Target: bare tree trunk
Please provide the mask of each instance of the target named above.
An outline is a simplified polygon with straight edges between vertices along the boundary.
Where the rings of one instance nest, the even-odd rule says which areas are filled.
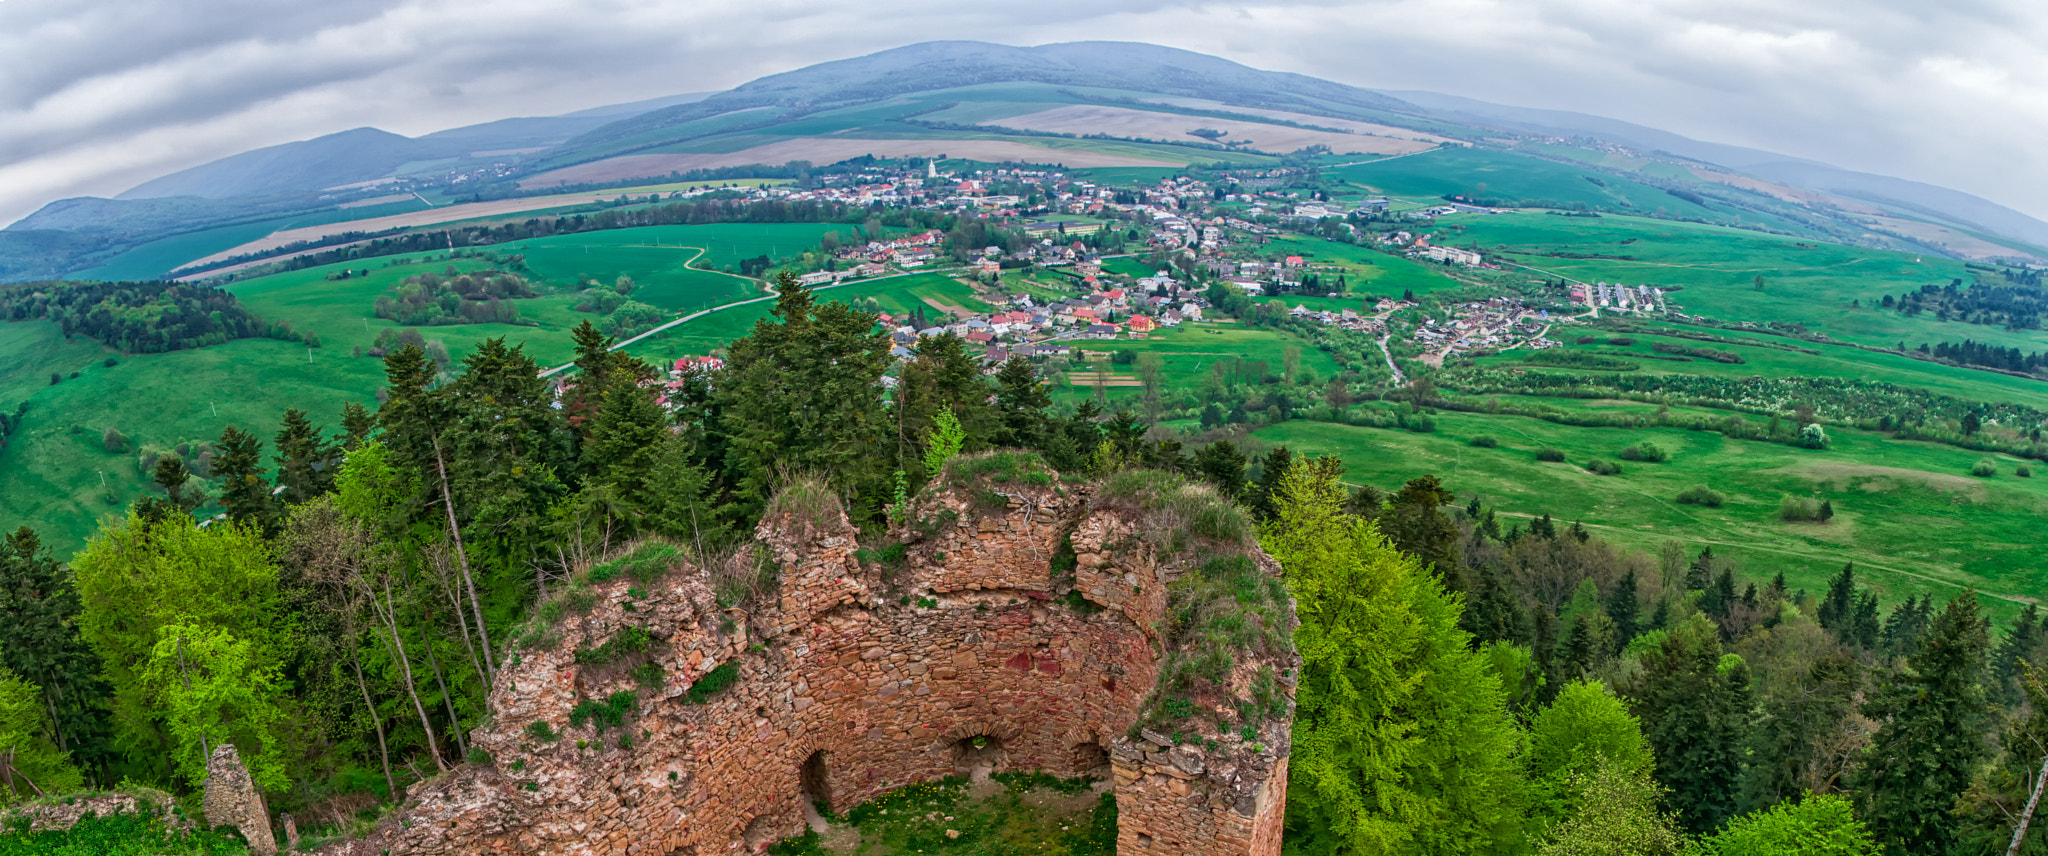
[[[2006,856],[2017,856],[2023,842],[2032,818],[2039,804],[2045,784],[2048,784],[2048,757],[2044,757],[2042,768],[2034,778],[2028,802],[2020,817]]]
[[[390,581],[387,575],[382,582],[386,600],[381,602],[372,597],[373,604],[380,620],[390,634],[397,660],[400,664],[407,690],[419,716],[430,750],[440,771],[445,772],[449,769],[440,754],[434,728],[417,692],[415,680],[408,656],[403,644],[401,632],[396,621],[395,608],[391,601]]]
[[[458,748],[458,757],[466,757],[468,753],[463,728],[456,710],[453,706],[453,694],[449,689],[431,642],[425,646],[428,662],[443,696],[445,707],[451,720],[451,728]]]
[[[378,741],[383,774],[387,781],[388,792],[393,802],[398,803],[402,801],[392,773],[385,733],[374,702],[367,689],[367,684],[360,666],[360,659],[355,649],[351,646],[350,661],[367,709],[373,721],[373,727]]]
[[[473,669],[480,678],[484,679],[486,688],[490,686],[489,676],[477,654],[477,647],[470,635],[469,623],[464,614],[461,590],[450,581],[445,570],[445,553],[437,553],[434,560],[437,580],[444,595],[448,597],[457,617],[462,639]]]
[[[459,565],[482,642],[487,690],[495,684],[495,664],[486,626],[458,525],[453,510],[452,496],[440,445],[437,437],[433,439],[443,501],[450,534],[455,545]]]

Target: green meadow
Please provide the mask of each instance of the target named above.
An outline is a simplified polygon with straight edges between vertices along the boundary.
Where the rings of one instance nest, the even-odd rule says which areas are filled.
[[[1418,474],[1435,473],[1464,500],[1476,495],[1499,512],[1503,529],[1546,512],[1561,522],[1581,521],[1600,537],[1647,551],[1670,539],[1737,559],[1750,580],[1784,572],[1790,586],[1818,593],[1845,562],[1853,562],[1887,601],[1929,591],[1942,600],[1971,585],[1987,595],[1995,614],[2008,619],[2047,582],[2048,546],[2037,537],[2037,521],[2048,508],[2048,472],[2033,480],[2014,476],[2017,460],[2004,459],[1991,479],[1969,475],[1978,453],[1847,430],[1834,431],[1832,448],[1818,451],[1671,428],[1585,428],[1524,417],[1446,412],[1435,415],[1436,431],[1430,434],[1301,420],[1263,428],[1255,437],[1299,452],[1339,455],[1347,465],[1346,480],[1392,489]],[[1786,496],[1820,496],[1831,501],[1836,517],[1824,524],[1780,522],[1778,504]],[[1622,447],[1649,440],[1672,455],[1664,464],[1617,461]],[[1701,483],[1727,497],[1718,508],[1679,504],[1677,494]],[[1620,462],[1621,474],[1601,477],[1583,467],[1594,458]],[[1566,462],[1538,462],[1534,452],[1546,448],[1561,450]],[[1479,435],[1497,439],[1494,449],[1469,445]]]

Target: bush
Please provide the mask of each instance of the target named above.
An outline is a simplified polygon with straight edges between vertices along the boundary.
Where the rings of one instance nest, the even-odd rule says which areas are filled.
[[[1498,439],[1489,435],[1482,435],[1470,438],[1469,445],[1480,448],[1496,448],[1498,445]]]
[[[494,760],[488,751],[479,746],[471,746],[467,758],[469,763],[474,766],[483,767],[493,766]]]
[[[1720,507],[1725,501],[1723,496],[1705,485],[1698,485],[1680,492],[1675,499],[1681,504],[1696,505],[1708,507]]]
[[[1617,454],[1622,460],[1657,463],[1663,462],[1669,459],[1669,453],[1649,441],[1644,441],[1623,449]]]
[[[109,368],[116,366],[118,364],[118,360],[113,357],[108,357],[103,362],[103,366]]]
[[[1562,462],[1566,460],[1565,454],[1560,450],[1552,448],[1544,448],[1539,450],[1535,454],[1536,460],[1542,462]]]
[[[603,701],[588,699],[578,703],[570,712],[571,727],[580,727],[586,722],[593,722],[598,732],[623,725],[625,718],[637,708],[637,696],[633,691],[624,690],[613,693]]]
[[[728,661],[707,672],[691,685],[685,697],[686,704],[702,705],[737,682],[740,673],[737,662]]]
[[[593,567],[587,574],[587,581],[592,584],[606,583],[623,575],[643,584],[651,583],[665,575],[671,566],[684,563],[686,558],[682,550],[674,545],[657,542],[648,542],[637,546],[619,558]]]
[[[1779,519],[1789,522],[1826,522],[1834,515],[1830,501],[1814,497],[1796,497],[1788,495],[1782,498],[1779,513]]]
[[[124,435],[117,428],[109,426],[103,434],[103,446],[108,453],[120,453],[126,449],[128,442]]]
[[[552,742],[559,739],[559,735],[555,732],[546,720],[536,720],[528,725],[524,732],[527,737],[539,742]]]
[[[1585,464],[1585,469],[1597,475],[1605,476],[1618,474],[1622,472],[1622,468],[1619,464],[1601,459],[1594,459]]]
[[[584,665],[605,665],[626,657],[646,652],[652,647],[654,640],[649,631],[637,626],[627,626],[615,633],[611,639],[594,649],[577,650],[574,656],[576,663]]]
[[[1972,475],[1979,477],[1989,477],[1994,476],[1997,472],[1997,465],[1996,461],[1990,458],[1984,458],[1975,463],[1971,471]]]
[[[2014,471],[2015,476],[2028,479],[2031,475],[2031,470],[2029,466],[2025,464],[2019,464]]]

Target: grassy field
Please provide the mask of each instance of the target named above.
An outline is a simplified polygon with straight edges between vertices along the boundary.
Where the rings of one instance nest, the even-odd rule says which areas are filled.
[[[1909,317],[1877,306],[1884,296],[1973,277],[1960,260],[1843,246],[1723,227],[1630,217],[1570,218],[1536,214],[1459,215],[1440,221],[1441,242],[1460,247],[1475,246],[1534,268],[1575,279],[1682,288],[1670,296],[1675,310],[1732,321],[1799,323],[1841,339],[1876,346],[1970,339],[2033,351],[2048,349],[2048,336],[2039,331],[2008,331],[2000,327],[1939,321],[1928,315]],[[1560,253],[1609,256],[1595,259],[1556,257]],[[1755,277],[1764,276],[1764,290],[1756,290]]]
[[[1264,361],[1267,374],[1282,375],[1288,348],[1298,349],[1301,369],[1324,378],[1335,376],[1339,368],[1329,356],[1305,340],[1286,332],[1246,328],[1230,323],[1189,323],[1153,332],[1144,340],[1125,339],[1070,342],[1076,352],[1072,359],[1076,371],[1093,372],[1098,361],[1115,376],[1134,376],[1135,364],[1113,365],[1107,360],[1083,359],[1082,351],[1099,352],[1129,351],[1141,355],[1152,354],[1162,359],[1162,396],[1170,401],[1200,388],[1218,363]],[[1109,411],[1125,407],[1137,410],[1145,392],[1139,386],[1112,386],[1103,390]],[[1096,397],[1095,387],[1061,383],[1056,378],[1052,393],[1056,403],[1075,403]]]
[[[1431,263],[1419,262],[1360,246],[1331,242],[1303,236],[1283,235],[1274,238],[1262,248],[1261,255],[1278,256],[1301,255],[1306,263],[1317,268],[1336,267],[1337,271],[1317,270],[1318,275],[1329,278],[1341,273],[1346,279],[1349,294],[1399,298],[1408,290],[1420,295],[1464,286],[1461,282],[1447,276],[1441,267]]]
[[[2048,505],[2048,479],[2015,478],[2015,460],[2001,461],[1999,475],[1985,480],[1968,475],[1979,453],[1844,430],[1833,432],[1834,446],[1824,451],[1728,439],[1718,434],[1652,427],[1643,429],[1581,428],[1521,417],[1441,412],[1431,435],[1317,422],[1290,422],[1259,430],[1258,439],[1304,452],[1342,456],[1349,480],[1390,489],[1420,473],[1438,473],[1462,500],[1477,495],[1504,515],[1503,525],[1546,512],[1561,521],[1582,521],[1603,538],[1649,551],[1669,538],[1739,559],[1744,577],[1761,580],[1781,571],[1793,587],[1819,592],[1844,563],[1853,561],[1886,602],[1927,591],[1945,599],[1971,584],[1990,597],[1994,614],[2004,619],[2041,591],[2048,551],[2033,529]],[[1673,454],[1667,463],[1622,462],[1622,474],[1598,477],[1582,466],[1594,457],[1612,461],[1625,445],[1648,440]],[[1785,495],[1827,497],[1837,513],[1827,524],[1781,523],[1775,513]],[[1680,505],[1674,499],[1679,492],[1704,483],[1728,498],[1720,508]],[[1565,452],[1565,463],[1538,462],[1533,452],[1546,447]],[[1471,437],[1497,437],[1498,448],[1472,447]],[[1611,407],[1653,409],[1646,405],[1608,402]]]

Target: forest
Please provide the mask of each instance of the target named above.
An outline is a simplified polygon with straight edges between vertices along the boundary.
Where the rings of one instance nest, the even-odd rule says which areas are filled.
[[[25,527],[0,548],[1,779],[17,800],[127,782],[196,793],[209,739],[234,742],[275,812],[292,812],[318,838],[360,833],[418,782],[464,763],[490,763],[467,743],[505,660],[533,641],[531,618],[575,599],[579,573],[646,538],[721,572],[716,594],[730,608],[772,591],[772,567],[748,561],[748,532],[794,476],[828,487],[864,532],[881,533],[895,508],[960,455],[1019,448],[1077,480],[1155,469],[1198,480],[1253,519],[1298,606],[1301,665],[1286,818],[1288,853],[1985,853],[2012,841],[2048,753],[2043,620],[2031,607],[2009,627],[1993,629],[1973,592],[1884,604],[1845,566],[1824,592],[1790,591],[1782,578],[1752,579],[1708,546],[1669,541],[1652,554],[1628,552],[1548,515],[1512,521],[1425,473],[1392,492],[1345,485],[1342,461],[1275,449],[1253,456],[1227,438],[1190,448],[1131,411],[1054,407],[1039,369],[1017,358],[984,376],[976,351],[950,334],[925,338],[882,397],[891,344],[871,313],[816,297],[784,274],[773,313],[728,347],[723,368],[667,383],[589,322],[573,330],[577,371],[559,395],[521,348],[490,339],[445,371],[411,336],[392,340],[379,407],[347,406],[333,431],[295,409],[269,439],[229,426],[211,446],[203,479],[175,452],[158,456],[153,489],[62,563]],[[226,514],[201,526],[191,511],[210,500]],[[1273,385],[1291,389],[1298,372],[1291,359]],[[2017,852],[2048,852],[2036,833]]]
[[[58,324],[67,336],[82,334],[128,353],[157,353],[203,347],[243,338],[266,337],[290,340],[305,338],[294,334],[288,322],[269,323],[247,311],[232,294],[214,287],[162,281],[148,282],[49,282],[10,286],[0,292],[0,303],[8,320],[48,320]]]

